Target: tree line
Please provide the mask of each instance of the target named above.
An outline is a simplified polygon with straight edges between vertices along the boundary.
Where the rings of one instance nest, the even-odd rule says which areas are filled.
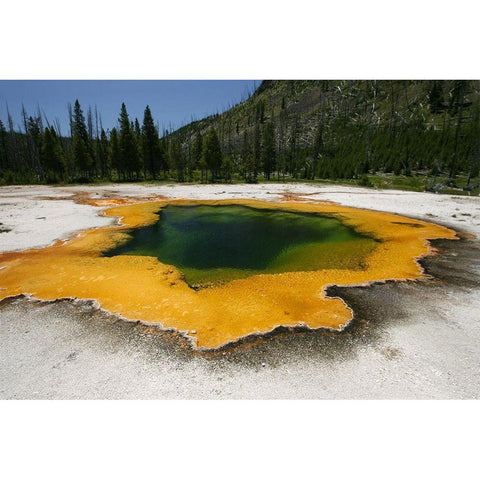
[[[421,83],[364,81],[360,82],[264,82],[254,95],[238,106],[222,114],[214,115],[173,132],[159,130],[154,121],[150,107],[146,106],[142,122],[130,118],[125,103],[121,105],[117,126],[105,131],[98,111],[88,108],[86,117],[78,100],[68,108],[70,123],[70,135],[62,135],[58,123],[49,124],[41,113],[30,115],[22,108],[23,131],[15,131],[10,113],[6,127],[0,120],[0,180],[3,184],[18,183],[66,183],[71,182],[159,180],[215,182],[302,179],[360,179],[367,173],[390,173],[407,176],[417,171],[434,176],[445,174],[453,185],[457,173],[466,173],[469,182],[478,176],[480,167],[480,100],[470,81],[435,81]]]
[[[212,129],[205,137],[199,137],[187,160],[185,148],[167,132],[160,135],[149,106],[146,106],[142,124],[136,118],[131,122],[126,106],[122,103],[118,120],[118,126],[107,131],[102,127],[93,128],[92,114],[89,108],[87,120],[77,99],[72,110],[69,106],[71,136],[62,136],[58,124],[44,126],[42,115],[28,116],[23,108],[24,132],[14,131],[12,117],[8,112],[8,130],[0,119],[0,178],[3,184],[18,183],[33,183],[88,182],[99,180],[135,181],[145,179],[154,180],[172,178],[179,181],[185,181],[193,168],[202,170],[202,178],[214,180],[220,176],[222,161],[222,152],[216,131]],[[212,173],[207,178],[207,171]]]

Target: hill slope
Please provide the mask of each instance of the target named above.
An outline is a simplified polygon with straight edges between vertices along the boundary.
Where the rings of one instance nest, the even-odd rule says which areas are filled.
[[[212,128],[218,132],[225,160],[225,168],[247,179],[256,179],[259,175],[295,178],[356,178],[362,174],[378,172],[410,175],[413,170],[435,175],[442,172],[453,180],[456,173],[465,172],[470,179],[478,175],[480,128],[480,81],[474,81],[371,80],[365,81],[309,81],[265,80],[250,98],[227,111],[189,124],[172,133],[169,137],[182,143],[187,157],[187,166],[198,167],[201,159],[194,149],[195,140]],[[274,150],[269,149],[268,130],[273,130]]]

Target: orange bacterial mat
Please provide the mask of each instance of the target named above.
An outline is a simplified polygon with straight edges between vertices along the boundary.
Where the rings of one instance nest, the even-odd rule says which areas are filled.
[[[215,348],[253,333],[265,333],[281,325],[287,326],[305,325],[313,329],[323,327],[340,330],[352,319],[352,312],[340,298],[326,298],[324,292],[328,284],[342,285],[361,284],[374,281],[416,279],[424,276],[417,259],[433,252],[427,240],[437,238],[456,239],[455,231],[427,222],[405,218],[395,214],[345,207],[328,203],[317,204],[288,202],[277,203],[248,200],[208,201],[164,200],[116,207],[106,210],[105,215],[121,218],[121,225],[88,230],[65,242],[59,241],[50,247],[0,254],[0,298],[25,293],[42,300],[72,297],[97,300],[102,308],[128,319],[160,324],[164,327],[189,333],[198,348]],[[329,214],[361,233],[368,235],[378,240],[376,247],[364,257],[362,269],[330,269],[314,271],[256,275],[231,281],[225,284],[197,290],[190,288],[177,268],[163,264],[155,257],[124,255],[105,257],[101,253],[113,248],[125,240],[129,229],[154,224],[158,219],[157,211],[168,204],[189,206],[198,205],[243,205],[261,209],[281,209],[285,211]]]

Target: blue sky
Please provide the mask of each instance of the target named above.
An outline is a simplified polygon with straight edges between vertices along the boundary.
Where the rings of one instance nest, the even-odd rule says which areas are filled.
[[[95,103],[102,118],[102,122],[105,129],[114,127],[119,115],[121,103],[125,102],[131,120],[137,117],[142,123],[145,106],[149,104],[155,121],[162,128],[168,128],[170,123],[176,127],[189,122],[194,116],[198,119],[227,108],[231,104],[237,103],[259,84],[260,80],[41,80],[0,80],[0,118],[7,128],[7,104],[17,130],[21,122],[21,107],[22,101],[29,115],[36,114],[38,104],[51,123],[57,118],[61,124],[62,134],[68,134],[68,116],[67,105],[78,99],[86,116],[89,104],[94,109]]]

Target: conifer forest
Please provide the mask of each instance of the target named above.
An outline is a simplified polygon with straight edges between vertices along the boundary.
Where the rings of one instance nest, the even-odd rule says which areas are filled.
[[[143,118],[131,118],[125,104],[120,104],[117,125],[103,125],[101,114],[95,105],[82,105],[75,99],[68,106],[69,132],[62,131],[58,120],[53,121],[39,108],[37,112],[21,111],[22,126],[15,126],[9,111],[6,122],[0,121],[0,184],[86,183],[120,181],[217,182],[301,181],[334,181],[371,186],[394,186],[417,190],[456,191],[478,195],[480,162],[480,82],[475,80],[360,80],[332,81],[265,80],[245,99],[233,107],[175,129],[160,128],[154,117],[162,105],[146,105]]]

